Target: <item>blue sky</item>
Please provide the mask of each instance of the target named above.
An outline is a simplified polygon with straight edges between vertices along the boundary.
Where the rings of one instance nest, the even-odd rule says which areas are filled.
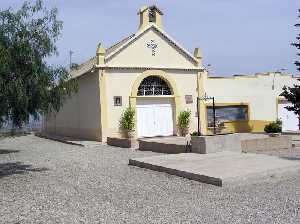
[[[211,73],[217,75],[248,74],[259,72],[275,71],[285,67],[289,73],[297,73],[293,61],[297,59],[296,54],[296,48],[290,46],[300,31],[293,26],[296,22],[300,22],[297,18],[297,10],[300,6],[300,0],[253,0],[249,1],[235,0],[191,0],[187,1],[177,0],[159,0],[155,1],[135,0],[74,0],[70,1],[58,0],[45,0],[48,7],[56,6],[59,11],[59,18],[65,23],[61,38],[57,44],[59,48],[60,55],[56,58],[50,59],[51,63],[68,65],[68,53],[70,49],[75,52],[73,56],[73,62],[80,63],[95,55],[96,46],[100,41],[107,47],[127,36],[137,31],[139,20],[137,12],[141,6],[155,3],[164,13],[163,21],[166,32],[189,51],[193,53],[194,47],[199,47],[203,50],[204,65],[212,64]],[[17,0],[0,0],[0,8],[5,9],[10,6],[14,8],[19,7],[23,1]]]

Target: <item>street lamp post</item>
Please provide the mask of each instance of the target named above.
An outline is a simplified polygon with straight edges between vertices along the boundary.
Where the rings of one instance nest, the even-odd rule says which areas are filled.
[[[215,101],[215,97],[213,97],[207,96],[206,92],[205,95],[202,97],[197,97],[197,114],[198,120],[197,118],[198,124],[198,136],[200,136],[200,116],[199,105],[199,101],[204,100],[202,101],[212,100],[213,104],[213,133],[216,134],[216,118]]]

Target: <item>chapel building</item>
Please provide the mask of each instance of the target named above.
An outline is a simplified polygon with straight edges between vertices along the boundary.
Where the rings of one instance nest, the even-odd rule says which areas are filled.
[[[298,130],[299,121],[295,115],[284,108],[290,103],[280,96],[284,85],[291,86],[297,82],[297,78],[287,74],[277,73],[256,74],[252,76],[238,76],[222,77],[210,76],[202,64],[202,54],[199,48],[194,49],[193,54],[188,51],[165,32],[163,24],[163,12],[156,6],[145,6],[138,11],[139,25],[136,33],[130,35],[114,45],[105,49],[101,43],[97,48],[95,56],[70,73],[78,80],[78,92],[68,99],[58,113],[49,114],[44,120],[44,131],[50,134],[60,135],[92,140],[105,141],[108,136],[120,136],[119,121],[123,111],[129,106],[136,110],[135,134],[137,138],[159,136],[170,136],[179,134],[177,122],[179,113],[185,110],[191,110],[191,117],[190,132],[198,131],[198,121],[201,134],[211,134],[213,129],[213,115],[212,100],[206,100],[206,96],[214,97],[215,101],[216,125],[222,124],[222,132],[263,132],[265,125],[277,119],[283,120],[283,130]]]

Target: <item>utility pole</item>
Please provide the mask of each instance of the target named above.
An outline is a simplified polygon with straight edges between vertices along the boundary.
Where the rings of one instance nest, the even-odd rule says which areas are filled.
[[[71,71],[72,65],[72,56],[74,53],[71,49],[69,52],[69,67]]]

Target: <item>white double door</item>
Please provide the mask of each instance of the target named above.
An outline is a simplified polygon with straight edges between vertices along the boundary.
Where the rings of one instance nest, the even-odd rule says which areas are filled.
[[[168,99],[138,99],[136,108],[137,116],[137,129],[138,137],[144,137],[165,136],[169,136],[173,135],[173,107],[172,100]]]
[[[288,111],[285,107],[287,106],[291,106],[293,104],[289,103],[279,103],[278,106],[278,117],[282,122],[282,130],[285,131],[295,131],[299,130],[298,123],[299,125],[299,121],[296,115],[292,111]]]

